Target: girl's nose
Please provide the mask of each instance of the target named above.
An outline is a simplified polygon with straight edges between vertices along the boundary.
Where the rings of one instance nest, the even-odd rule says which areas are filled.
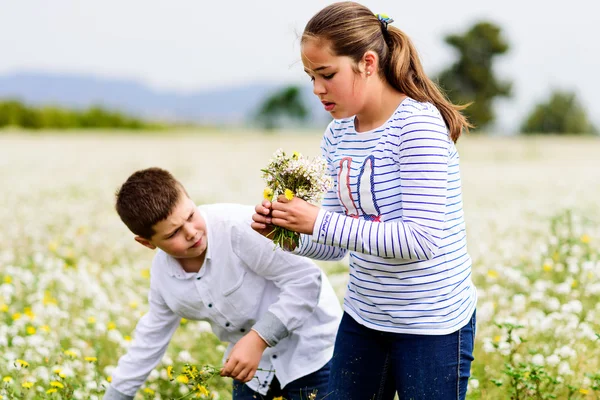
[[[313,83],[313,93],[318,96],[325,93],[325,90],[324,85],[317,80],[316,79]]]

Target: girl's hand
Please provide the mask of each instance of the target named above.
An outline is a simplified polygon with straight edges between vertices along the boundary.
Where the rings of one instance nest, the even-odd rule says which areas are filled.
[[[312,234],[319,211],[318,207],[296,197],[291,200],[287,200],[284,195],[280,195],[277,202],[271,204],[271,214],[270,223],[277,225],[295,232],[307,234]]]
[[[271,202],[267,200],[263,200],[262,204],[257,205],[255,208],[255,213],[252,217],[253,222],[251,223],[251,227],[257,232],[266,237],[273,231],[273,227],[271,219]]]

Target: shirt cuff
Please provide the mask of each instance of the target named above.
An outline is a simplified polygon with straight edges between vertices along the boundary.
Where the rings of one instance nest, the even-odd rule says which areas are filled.
[[[126,395],[118,391],[111,386],[109,386],[104,395],[103,400],[133,400],[135,396],[132,396]]]
[[[289,335],[289,331],[277,316],[268,310],[258,322],[251,328],[266,342],[269,347],[273,347],[282,339]]]
[[[320,209],[314,225],[312,236],[313,240],[318,243],[324,243],[324,240],[327,236],[327,232],[329,224],[334,214],[330,211],[325,211],[324,209]]]

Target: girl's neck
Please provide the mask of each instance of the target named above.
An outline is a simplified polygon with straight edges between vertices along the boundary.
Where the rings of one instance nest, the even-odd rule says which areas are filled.
[[[395,89],[386,82],[381,81],[376,84],[380,87],[373,88],[373,95],[368,98],[364,109],[356,115],[354,124],[356,132],[360,133],[370,131],[379,127],[385,123],[392,115],[401,103],[407,96]]]

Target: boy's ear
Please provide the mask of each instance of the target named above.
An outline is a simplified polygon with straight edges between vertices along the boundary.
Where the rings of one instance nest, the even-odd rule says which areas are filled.
[[[144,238],[140,236],[135,236],[135,241],[152,250],[156,249],[156,246],[147,239]]]

